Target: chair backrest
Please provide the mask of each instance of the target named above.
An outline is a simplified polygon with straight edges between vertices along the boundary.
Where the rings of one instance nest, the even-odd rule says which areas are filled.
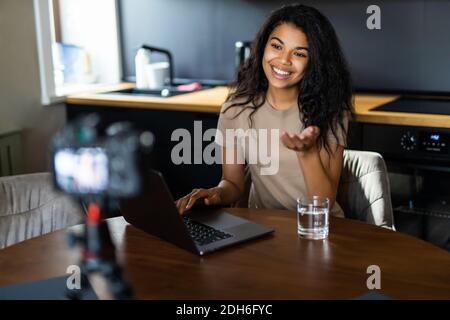
[[[80,223],[84,221],[84,214],[80,204],[69,196],[55,191],[53,188],[53,184],[49,173],[37,173],[35,174],[30,174],[2,177],[0,179],[0,249],[33,237],[39,236],[50,232]]]
[[[343,168],[337,194],[337,201],[343,209],[346,218],[355,219],[395,230],[390,190],[390,186],[385,162],[380,154],[375,152],[349,150],[345,150],[344,155]]]

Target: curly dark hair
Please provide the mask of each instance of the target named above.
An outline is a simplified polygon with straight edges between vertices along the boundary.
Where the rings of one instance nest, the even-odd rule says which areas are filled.
[[[239,116],[247,108],[253,109],[249,116],[249,123],[252,127],[252,115],[265,103],[268,86],[268,82],[263,69],[262,63],[265,47],[270,35],[275,28],[285,22],[293,25],[306,34],[309,48],[309,60],[304,75],[297,85],[299,89],[298,103],[300,114],[304,114],[302,120],[304,127],[314,125],[320,128],[320,133],[317,142],[319,148],[325,147],[329,154],[330,147],[326,137],[330,130],[337,140],[337,124],[344,130],[344,114],[351,116],[353,112],[352,89],[350,74],[348,67],[340,47],[337,36],[329,20],[315,8],[299,4],[295,4],[282,7],[271,14],[261,28],[252,43],[250,56],[239,69],[236,80],[231,85],[233,89],[229,94],[226,101],[231,103],[222,113],[233,107],[243,107],[241,111],[237,113],[235,117]]]

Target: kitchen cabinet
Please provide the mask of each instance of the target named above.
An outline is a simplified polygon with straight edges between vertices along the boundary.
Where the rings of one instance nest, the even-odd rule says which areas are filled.
[[[151,131],[155,136],[155,143],[151,159],[153,167],[162,172],[175,198],[177,198],[188,193],[195,187],[211,187],[216,185],[220,181],[221,173],[221,168],[219,164],[182,164],[178,165],[174,164],[171,158],[172,148],[180,142],[171,140],[172,133],[177,129],[182,128],[188,130],[192,138],[194,137],[194,121],[201,121],[202,129],[204,133],[207,129],[216,128],[219,114],[209,113],[190,112],[161,110],[153,109],[128,108],[83,105],[71,104],[66,104],[68,122],[69,121],[79,116],[94,112],[100,115],[105,125],[120,121],[130,121],[136,128]],[[194,151],[192,142],[191,154],[193,159]],[[203,141],[203,148],[210,142]]]

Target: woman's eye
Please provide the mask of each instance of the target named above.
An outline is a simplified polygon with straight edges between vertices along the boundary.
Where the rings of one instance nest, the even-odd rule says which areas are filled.
[[[306,58],[307,56],[305,54],[298,52],[295,53],[296,56]]]
[[[271,46],[276,49],[278,50],[281,49],[281,46],[277,44],[273,43]]]

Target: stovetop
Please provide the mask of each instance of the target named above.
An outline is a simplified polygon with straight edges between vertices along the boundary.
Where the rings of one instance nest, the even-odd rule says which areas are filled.
[[[417,98],[403,97],[396,100],[388,103],[372,109],[370,111],[400,112],[410,113],[431,114],[450,115],[450,99],[438,98],[421,99]]]

